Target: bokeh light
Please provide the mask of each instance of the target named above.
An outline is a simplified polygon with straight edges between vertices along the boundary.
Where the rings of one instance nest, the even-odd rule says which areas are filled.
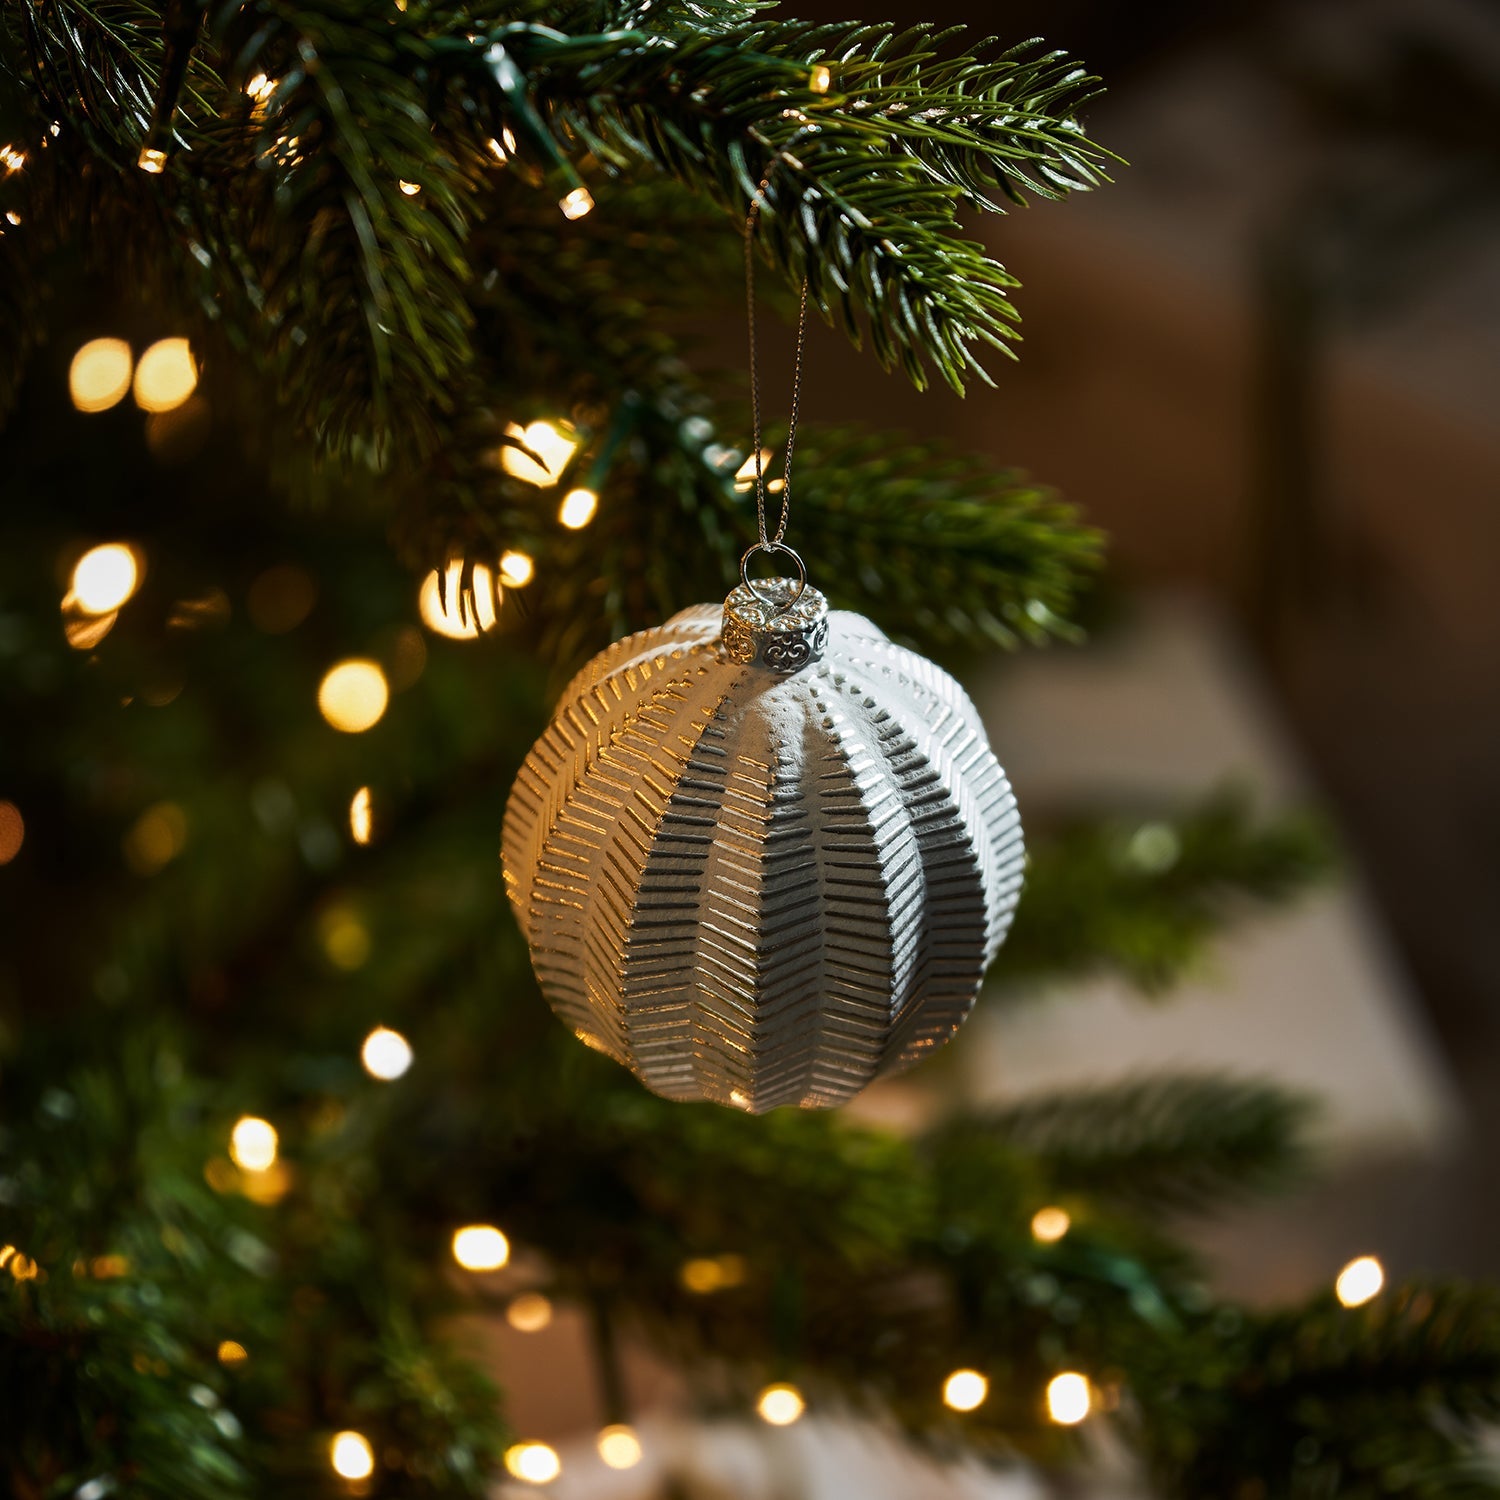
[[[766,1387],[759,1395],[756,1408],[760,1417],[769,1424],[776,1426],[786,1426],[796,1422],[805,1412],[805,1401],[797,1387],[788,1383],[778,1383]]]
[[[534,561],[527,553],[512,550],[504,553],[500,560],[500,573],[504,582],[513,587],[523,587],[530,582],[534,575]]]
[[[452,1253],[457,1264],[466,1270],[481,1272],[498,1270],[508,1262],[510,1254],[509,1242],[499,1229],[491,1225],[470,1225],[455,1231],[452,1240]]]
[[[169,412],[180,406],[193,394],[198,382],[198,370],[186,338],[172,337],[157,341],[145,350],[136,365],[133,388],[135,402],[143,410],[154,413]]]
[[[509,444],[499,449],[499,458],[502,469],[511,476],[540,487],[547,487],[556,483],[579,446],[572,432],[545,420],[537,420],[523,426],[513,423],[507,426],[507,435],[521,443],[541,460],[540,465],[527,453]]]
[[[602,1461],[610,1468],[620,1470],[632,1468],[639,1463],[642,1457],[642,1446],[633,1428],[625,1424],[614,1424],[604,1428],[598,1435],[597,1450]]]
[[[107,410],[119,403],[130,389],[133,366],[130,345],[122,339],[105,337],[85,342],[75,354],[69,368],[69,391],[74,407],[82,413],[95,413]]]
[[[350,1480],[361,1480],[369,1478],[374,1469],[374,1453],[369,1441],[360,1433],[353,1431],[344,1431],[335,1435],[330,1445],[330,1461],[334,1470],[340,1477]]]
[[[398,185],[401,192],[407,196],[415,196],[421,193],[421,187],[418,183],[406,180],[398,180]]]
[[[352,797],[349,810],[349,824],[351,837],[355,843],[362,846],[369,844],[373,835],[373,815],[372,794],[369,786],[360,786]]]
[[[140,568],[136,552],[124,543],[109,543],[91,548],[80,557],[72,572],[69,602],[85,613],[98,616],[112,613],[129,600],[140,585]]]
[[[988,1379],[981,1373],[971,1369],[958,1369],[949,1374],[943,1386],[943,1398],[945,1405],[956,1411],[967,1412],[977,1409],[987,1399],[989,1388]]]
[[[507,1306],[506,1317],[511,1327],[523,1333],[539,1332],[552,1322],[553,1308],[550,1299],[540,1293],[530,1292],[518,1296]]]
[[[159,175],[164,172],[168,160],[167,153],[160,149],[147,146],[142,148],[137,159],[137,166],[143,171],[153,175]]]
[[[809,78],[809,88],[815,93],[827,93],[831,87],[832,79],[831,70],[825,65],[817,65],[811,71]]]
[[[585,488],[576,488],[568,493],[561,504],[558,517],[563,527],[576,530],[585,527],[595,516],[598,505],[597,493]]]
[[[679,1281],[685,1290],[698,1295],[705,1295],[743,1285],[748,1269],[743,1256],[731,1253],[714,1257],[694,1257],[684,1262],[679,1269]]]
[[[565,218],[569,220],[578,220],[588,214],[596,204],[587,188],[580,186],[567,193],[560,201],[559,206]]]
[[[261,1117],[243,1116],[235,1123],[230,1135],[230,1154],[236,1165],[246,1172],[263,1172],[269,1170],[277,1160],[279,1141],[277,1132],[272,1124]]]
[[[1071,1226],[1071,1216],[1064,1210],[1055,1206],[1048,1206],[1040,1209],[1035,1213],[1031,1221],[1031,1231],[1035,1239],[1044,1243],[1053,1243],[1063,1238],[1068,1232]]]
[[[12,802],[0,800],[0,866],[10,863],[19,853],[23,845],[25,836],[25,823],[19,808]]]
[[[272,566],[259,574],[250,585],[247,596],[247,605],[252,624],[269,635],[286,633],[302,623],[311,611],[317,599],[317,584],[306,570],[295,564],[284,563]]]
[[[188,830],[187,818],[181,807],[171,802],[159,802],[145,810],[127,832],[122,842],[122,848],[127,865],[137,874],[147,876],[155,874],[178,856],[186,845]]]
[[[242,1344],[234,1340],[225,1340],[220,1342],[217,1351],[217,1357],[219,1362],[227,1366],[232,1366],[244,1363],[248,1358],[248,1353]]]
[[[1076,1372],[1064,1372],[1054,1377],[1047,1386],[1046,1397],[1049,1415],[1052,1421],[1061,1425],[1073,1425],[1082,1421],[1088,1416],[1092,1403],[1091,1389],[1086,1376]]]
[[[372,1077],[384,1081],[393,1081],[406,1074],[414,1059],[414,1053],[406,1038],[397,1031],[384,1027],[377,1027],[368,1034],[361,1048],[361,1060],[365,1069]]]
[[[369,729],[381,719],[389,702],[389,689],[383,672],[377,662],[361,659],[350,659],[337,664],[324,677],[318,690],[318,706],[324,718],[333,728],[346,733],[358,733]]]
[[[524,1442],[512,1446],[504,1453],[504,1461],[507,1471],[514,1477],[524,1482],[538,1485],[549,1483],[560,1475],[562,1466],[557,1452],[549,1445],[539,1442]]]
[[[455,640],[473,639],[496,626],[498,616],[497,607],[501,592],[494,575],[487,566],[478,563],[472,568],[473,594],[467,602],[462,595],[463,562],[456,560],[448,564],[441,579],[435,570],[426,576],[419,591],[418,606],[424,624],[436,633]]]
[[[1383,1268],[1379,1260],[1372,1256],[1363,1256],[1350,1261],[1338,1275],[1335,1285],[1335,1293],[1340,1303],[1349,1309],[1371,1301],[1383,1289],[1385,1278]]]
[[[334,902],[319,915],[317,926],[318,940],[328,961],[336,968],[346,972],[352,972],[362,967],[369,957],[372,945],[370,931],[358,910],[345,902]]]

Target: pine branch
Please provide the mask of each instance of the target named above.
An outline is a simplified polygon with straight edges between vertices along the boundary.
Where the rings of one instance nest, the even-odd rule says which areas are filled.
[[[1052,196],[1096,182],[1102,153],[1083,138],[1064,107],[1089,81],[1053,55],[1029,58],[1021,48],[988,62],[968,57],[938,64],[920,31],[893,38],[885,27],[836,30],[791,22],[685,39],[639,31],[570,37],[536,26],[513,25],[491,33],[452,64],[472,74],[482,64],[494,80],[491,124],[510,114],[529,127],[531,139],[555,165],[576,142],[618,171],[651,164],[709,197],[740,219],[769,170],[759,233],[766,252],[791,281],[807,276],[813,302],[857,341],[864,321],[883,365],[901,364],[919,388],[926,383],[926,360],[958,391],[969,373],[987,378],[971,346],[981,344],[1007,351],[1017,313],[1007,295],[1015,280],[976,246],[957,239],[956,207],[966,201],[994,208],[986,189],[1017,198],[1023,186]],[[869,84],[869,97],[820,92],[810,84],[811,70],[826,55],[853,92]],[[521,97],[517,77],[530,81],[533,92]]]
[[[1191,968],[1214,932],[1251,901],[1279,906],[1327,876],[1333,863],[1328,834],[1317,820],[1300,812],[1258,821],[1245,794],[1228,788],[1181,817],[1129,822],[1115,818],[1077,823],[1052,836],[1033,839],[1025,893],[1014,928],[990,975],[1010,982],[1108,967],[1118,969],[1147,995],[1161,994]]]
[[[1090,1196],[1145,1215],[1180,1210],[1202,1211],[1281,1187],[1305,1166],[1303,1132],[1311,1113],[1310,1101],[1273,1086],[1214,1076],[1146,1077],[1108,1086],[1044,1095],[975,1117],[962,1117],[942,1131],[978,1131],[1040,1162],[1059,1192]]]
[[[1242,1321],[1238,1335],[1211,1351],[1206,1337],[1200,1341],[1201,1360],[1185,1359],[1170,1402],[1153,1378],[1162,1372],[1144,1348],[1137,1388],[1148,1455],[1159,1484],[1182,1496],[1223,1493],[1248,1483],[1265,1486],[1268,1493],[1337,1493],[1367,1499],[1396,1493],[1436,1500],[1488,1500],[1500,1493],[1500,1478],[1481,1460],[1476,1435],[1500,1416],[1500,1303],[1493,1288],[1419,1283],[1399,1286],[1358,1309],[1342,1308],[1326,1293],[1300,1309]],[[1303,1488],[1286,1489],[1291,1474]]]

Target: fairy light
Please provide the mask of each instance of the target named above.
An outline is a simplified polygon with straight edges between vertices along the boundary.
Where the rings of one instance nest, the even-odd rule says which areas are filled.
[[[279,1140],[277,1132],[272,1124],[261,1117],[243,1116],[235,1123],[230,1136],[230,1155],[236,1165],[246,1172],[264,1172],[269,1170],[277,1160]]]
[[[1049,1415],[1052,1421],[1060,1425],[1076,1425],[1088,1416],[1092,1403],[1091,1389],[1086,1376],[1076,1372],[1064,1372],[1052,1378],[1045,1391]]]
[[[19,808],[9,801],[0,801],[0,866],[8,864],[20,853],[25,837],[25,823]]]
[[[121,543],[108,543],[90,549],[81,556],[72,571],[70,594],[72,603],[86,614],[103,615],[117,610],[133,596],[139,584],[140,571],[136,555],[130,547]]]
[[[504,1460],[507,1471],[515,1478],[529,1484],[541,1485],[549,1483],[558,1477],[562,1469],[561,1460],[555,1449],[546,1443],[532,1441],[516,1444],[505,1451]]]
[[[275,92],[276,84],[266,73],[262,72],[253,76],[245,85],[245,93],[258,105],[264,106]]]
[[[551,1323],[553,1316],[553,1308],[550,1299],[540,1293],[530,1292],[517,1296],[507,1307],[506,1318],[511,1327],[522,1333],[539,1332]]]
[[[588,214],[595,206],[594,199],[586,187],[579,186],[567,193],[559,202],[559,207],[565,218],[571,221],[579,220]]]
[[[341,1477],[348,1480],[361,1480],[369,1478],[374,1470],[374,1454],[371,1445],[365,1436],[355,1431],[343,1431],[335,1435],[330,1444],[330,1462],[335,1472]]]
[[[132,374],[132,357],[129,344],[119,338],[98,338],[84,343],[74,355],[69,368],[69,392],[75,409],[85,413],[103,412],[118,404],[130,389]]]
[[[1335,1293],[1339,1302],[1346,1308],[1358,1307],[1372,1300],[1383,1288],[1385,1279],[1384,1270],[1379,1260],[1372,1256],[1361,1256],[1349,1262],[1340,1272],[1335,1283]]]
[[[393,1081],[406,1074],[414,1059],[414,1053],[407,1039],[397,1031],[382,1026],[372,1030],[366,1038],[361,1049],[361,1060],[365,1069],[372,1077],[382,1081]]]
[[[189,831],[187,817],[181,806],[169,801],[162,801],[148,807],[137,819],[125,835],[122,844],[123,854],[130,868],[138,875],[151,876],[163,869],[181,854],[186,846]]]
[[[523,426],[515,423],[508,424],[506,434],[541,459],[540,464],[519,446],[507,445],[500,449],[499,460],[502,469],[511,476],[540,487],[554,485],[578,448],[578,442],[558,424],[539,419]]]
[[[467,1270],[477,1272],[495,1271],[505,1266],[509,1260],[510,1248],[507,1237],[493,1225],[471,1225],[458,1229],[452,1237],[452,1253],[459,1266]]]
[[[518,551],[506,551],[500,559],[500,574],[506,584],[517,588],[526,586],[534,577],[535,569],[533,560],[528,554]]]
[[[324,718],[334,729],[347,733],[358,733],[370,729],[381,719],[389,702],[389,688],[383,672],[376,662],[360,659],[350,659],[333,666],[323,678],[318,691],[318,707]]]
[[[247,1361],[248,1353],[242,1344],[234,1340],[223,1340],[219,1345],[217,1351],[217,1357],[220,1363],[229,1366],[239,1365]]]
[[[587,526],[595,516],[599,502],[598,495],[592,490],[580,487],[568,492],[559,508],[558,517],[561,524],[568,529],[577,530]]]
[[[1064,1210],[1055,1206],[1048,1206],[1040,1209],[1033,1216],[1030,1227],[1033,1237],[1038,1241],[1044,1243],[1054,1243],[1062,1239],[1068,1232],[1071,1226],[1071,1216]]]
[[[943,1401],[950,1409],[961,1412],[968,1412],[977,1409],[987,1398],[989,1390],[988,1379],[981,1373],[971,1369],[958,1369],[949,1374],[943,1385]]]
[[[462,587],[464,564],[457,559],[448,564],[442,576],[435,570],[424,579],[418,594],[418,609],[424,624],[436,633],[455,640],[472,639],[494,628],[498,620],[498,604],[501,591],[490,568],[482,564],[475,564],[471,570],[472,596],[465,602]]]
[[[602,1461],[611,1469],[624,1470],[636,1466],[641,1460],[643,1452],[639,1439],[633,1428],[626,1424],[614,1424],[604,1428],[597,1436],[597,1450]]]
[[[373,818],[372,795],[370,787],[366,785],[357,789],[352,798],[349,807],[349,825],[351,838],[358,845],[364,846],[369,844],[373,835]]]
[[[417,183],[405,180],[398,179],[398,185],[401,192],[408,197],[419,195],[421,191],[421,185]]]
[[[14,211],[7,211],[5,215],[6,221],[13,226],[19,226],[22,222],[21,216]]]
[[[826,65],[817,65],[811,71],[809,78],[809,88],[816,93],[828,93],[832,83],[832,72]]]
[[[26,161],[26,154],[17,150],[10,145],[0,146],[0,166],[4,167],[7,173],[14,173],[23,169]]]
[[[758,1396],[756,1408],[761,1419],[773,1426],[787,1426],[796,1422],[805,1412],[805,1400],[796,1386],[789,1383],[778,1383],[766,1387]]]
[[[137,159],[137,166],[143,171],[153,175],[159,175],[164,173],[168,158],[165,151],[150,147],[143,147]]]
[[[182,405],[192,394],[198,384],[198,372],[187,338],[172,337],[157,341],[144,351],[136,365],[133,388],[135,402],[142,410],[152,413],[170,412]]]

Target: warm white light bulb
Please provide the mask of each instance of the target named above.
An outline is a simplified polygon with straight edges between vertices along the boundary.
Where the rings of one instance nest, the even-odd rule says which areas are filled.
[[[472,568],[473,597],[466,602],[462,600],[463,562],[455,559],[448,564],[441,579],[437,571],[429,572],[419,589],[418,606],[423,622],[429,629],[450,639],[461,640],[472,639],[494,628],[498,620],[497,605],[501,592],[490,569],[480,563]]]
[[[406,1074],[414,1059],[413,1050],[405,1037],[390,1028],[377,1027],[366,1037],[361,1050],[362,1065],[371,1076],[382,1081],[393,1081]]]
[[[470,1225],[455,1231],[452,1240],[452,1252],[455,1260],[464,1269],[477,1272],[486,1272],[500,1269],[508,1262],[510,1253],[509,1241],[499,1229],[490,1225]]]
[[[598,496],[594,491],[584,488],[576,488],[566,495],[559,509],[559,521],[565,528],[577,530],[586,527],[595,516],[598,506]]]
[[[358,733],[370,729],[384,715],[389,699],[389,688],[383,672],[378,664],[370,660],[350,659],[335,665],[324,677],[318,690],[318,706],[324,718],[333,728],[346,733]]]
[[[960,1369],[952,1372],[946,1379],[943,1389],[943,1402],[953,1410],[964,1412],[975,1410],[986,1400],[989,1388],[988,1381],[984,1375],[972,1369]]]
[[[762,1391],[757,1401],[757,1412],[764,1421],[774,1426],[786,1426],[796,1422],[805,1412],[805,1400],[796,1386],[788,1383],[778,1383],[767,1387]]]
[[[500,571],[505,583],[513,587],[523,587],[531,581],[535,571],[533,559],[526,553],[518,551],[506,551],[500,559]]]
[[[235,1163],[243,1170],[250,1172],[264,1172],[276,1163],[279,1141],[275,1128],[267,1120],[257,1117],[246,1116],[240,1118],[233,1127],[230,1140],[230,1154]]]
[[[86,413],[95,413],[110,409],[120,401],[130,389],[133,367],[130,345],[118,338],[98,338],[84,343],[74,355],[69,371],[69,394],[76,409]]]
[[[372,794],[369,786],[361,786],[352,797],[349,810],[349,822],[351,838],[358,845],[369,845],[373,834],[373,817]]]
[[[561,1474],[561,1461],[556,1451],[549,1445],[539,1442],[518,1443],[505,1451],[504,1458],[505,1466],[512,1476],[524,1482],[538,1485],[549,1483]]]
[[[134,398],[139,408],[152,413],[162,413],[174,410],[191,396],[197,385],[198,373],[188,340],[178,337],[160,339],[145,350],[136,365],[134,380]]]
[[[1063,1209],[1052,1205],[1038,1210],[1031,1220],[1031,1232],[1038,1241],[1045,1243],[1053,1243],[1063,1238],[1068,1232],[1071,1226],[1071,1216]]]
[[[559,206],[565,218],[569,220],[578,220],[588,214],[595,206],[594,201],[587,188],[581,186],[572,190],[560,200]]]
[[[1382,1290],[1385,1278],[1383,1268],[1379,1260],[1372,1256],[1362,1256],[1351,1261],[1342,1269],[1335,1283],[1335,1293],[1342,1306],[1352,1308],[1371,1301]]]
[[[1092,1402],[1091,1389],[1086,1376],[1076,1372],[1064,1372],[1054,1377],[1047,1386],[1046,1395],[1049,1414],[1052,1421],[1061,1425],[1075,1425],[1088,1416]]]
[[[330,1446],[330,1460],[333,1468],[340,1477],[351,1480],[362,1480],[368,1478],[374,1471],[374,1455],[371,1445],[362,1434],[352,1431],[342,1431],[334,1437]]]
[[[620,1470],[632,1468],[639,1463],[643,1455],[641,1444],[633,1428],[625,1424],[614,1424],[603,1429],[598,1435],[597,1448],[601,1459],[610,1468]]]
[[[553,1315],[552,1302],[541,1293],[529,1292],[517,1296],[509,1305],[506,1311],[506,1317],[509,1324],[518,1331],[528,1333],[541,1331],[551,1323]]]
[[[71,579],[71,601],[77,608],[90,615],[104,615],[118,609],[132,597],[139,584],[139,568],[134,551],[123,544],[111,543],[95,547],[86,552],[75,565]]]
[[[499,450],[500,466],[507,474],[540,487],[550,486],[556,483],[579,446],[570,432],[553,423],[539,419],[523,426],[515,423],[507,424],[507,435],[522,444],[541,460],[540,464],[519,447],[508,443]]]

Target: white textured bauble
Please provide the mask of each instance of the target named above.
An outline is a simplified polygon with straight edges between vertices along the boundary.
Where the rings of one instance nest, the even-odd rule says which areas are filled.
[[[852,612],[828,611],[820,594],[775,582],[735,590],[724,607],[697,606],[603,651],[572,681],[517,777],[504,818],[504,879],[546,998],[579,1038],[617,1059],[661,1096],[711,1101],[759,1112],[783,1105],[838,1106],[879,1075],[904,1067],[946,1043],[971,1010],[986,966],[1005,937],[1021,888],[1023,847],[1014,798],[969,698],[950,676]]]

